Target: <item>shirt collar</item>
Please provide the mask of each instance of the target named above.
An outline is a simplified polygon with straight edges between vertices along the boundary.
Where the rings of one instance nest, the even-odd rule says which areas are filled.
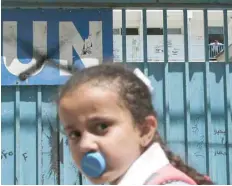
[[[170,163],[159,143],[153,143],[138,159],[134,162],[123,177],[121,181],[120,180],[119,185],[131,184],[136,185],[142,185],[147,180],[150,175],[156,172],[161,168]]]

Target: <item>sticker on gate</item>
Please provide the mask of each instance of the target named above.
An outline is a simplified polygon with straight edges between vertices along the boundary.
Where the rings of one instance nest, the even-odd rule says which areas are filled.
[[[108,60],[113,57],[112,13],[112,9],[65,9],[61,10],[57,9],[2,9],[2,54],[1,58],[2,78],[2,85],[59,85],[65,83],[70,76],[73,70],[81,69],[90,66],[99,64]]]

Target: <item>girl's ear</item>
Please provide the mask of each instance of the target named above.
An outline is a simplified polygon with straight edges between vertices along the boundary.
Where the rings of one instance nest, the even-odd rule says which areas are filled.
[[[150,115],[152,116],[147,116],[144,121],[144,122],[138,125],[140,134],[140,143],[141,147],[147,147],[152,141],[154,137],[155,133],[157,129],[157,120],[154,116]]]

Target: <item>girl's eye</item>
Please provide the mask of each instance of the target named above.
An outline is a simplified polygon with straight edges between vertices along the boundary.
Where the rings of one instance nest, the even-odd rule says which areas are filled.
[[[100,123],[102,124],[98,124],[97,127],[97,131],[100,132],[105,132],[105,131],[108,127],[108,125],[104,123]]]
[[[69,139],[72,140],[78,140],[76,139],[80,138],[81,135],[80,132],[76,131],[72,131],[74,132],[70,132],[68,136]]]

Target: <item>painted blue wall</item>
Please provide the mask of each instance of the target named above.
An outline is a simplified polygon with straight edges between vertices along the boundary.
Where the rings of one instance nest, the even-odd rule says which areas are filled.
[[[232,90],[232,64],[218,63],[148,63],[149,67],[149,76],[155,89],[153,95],[153,102],[159,118],[159,130],[161,134],[167,141],[171,149],[199,171],[206,174],[208,169],[211,178],[218,184],[231,184],[232,176],[231,170],[232,164],[232,126],[231,113],[232,98],[231,94]],[[19,184],[88,184],[84,179],[80,179],[78,172],[72,161],[66,141],[65,137],[57,132],[57,126],[59,126],[59,121],[57,115],[56,106],[54,102],[58,91],[56,86],[23,86],[17,87],[14,86],[10,87],[2,87],[2,184],[14,184],[16,177]],[[143,70],[143,63],[130,63],[129,65],[138,66]],[[185,69],[189,69],[189,73],[185,75]],[[207,101],[205,91],[208,91],[208,99]],[[166,68],[168,69],[168,73],[164,74]],[[207,110],[204,109],[208,102]],[[168,84],[164,89],[164,83]],[[209,71],[205,71],[207,66]],[[208,123],[205,118],[209,118]],[[188,81],[185,87],[186,80]]]

